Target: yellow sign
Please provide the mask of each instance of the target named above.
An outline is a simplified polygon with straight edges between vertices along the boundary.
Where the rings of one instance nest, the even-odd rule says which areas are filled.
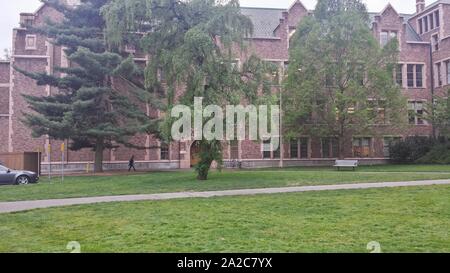
[[[51,152],[51,146],[52,145],[48,144],[48,152]]]
[[[62,143],[61,146],[61,152],[64,152],[65,150],[65,143]]]

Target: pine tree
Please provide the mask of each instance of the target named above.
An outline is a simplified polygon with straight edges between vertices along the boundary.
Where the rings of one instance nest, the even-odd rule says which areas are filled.
[[[254,56],[247,57],[244,61],[240,70],[234,63],[240,52],[245,52],[245,38],[251,34],[253,28],[251,20],[240,13],[239,1],[235,0],[221,2],[213,0],[112,0],[103,10],[107,24],[107,36],[110,44],[118,45],[128,38],[127,33],[142,32],[147,33],[140,41],[146,51],[151,57],[145,73],[147,87],[156,91],[161,88],[162,82],[158,75],[161,71],[165,76],[165,82],[167,86],[167,102],[169,111],[177,103],[193,107],[195,97],[203,97],[203,105],[216,105],[220,106],[241,104],[243,101],[254,102],[269,93],[270,78],[266,73],[272,68]],[[199,180],[206,180],[212,163],[216,161],[220,167],[222,160],[222,143],[217,140],[209,140],[203,139],[199,141],[200,153],[200,161],[196,167]],[[171,120],[170,115],[166,115],[165,128],[170,128]],[[176,92],[183,85],[184,91],[180,98],[175,97]],[[170,138],[169,132],[165,134]],[[262,90],[266,93],[257,92]]]
[[[99,10],[109,1],[105,0],[82,0],[80,4],[72,7],[64,4],[57,0],[42,1],[62,13],[64,17],[62,22],[47,21],[44,27],[28,27],[39,33],[43,33],[49,37],[54,45],[63,47],[71,66],[67,67],[56,67],[55,71],[61,74],[49,75],[45,73],[31,73],[15,68],[24,74],[36,80],[38,85],[47,85],[55,87],[59,90],[46,97],[24,96],[34,113],[24,113],[24,122],[33,130],[33,135],[37,137],[45,135],[60,140],[70,140],[70,150],[76,150],[91,148],[95,151],[95,172],[103,172],[103,151],[121,144],[134,147],[130,142],[130,138],[138,133],[153,133],[157,129],[158,121],[150,118],[140,109],[139,105],[150,102],[151,98],[145,90],[143,85],[138,79],[143,77],[143,71],[134,62],[132,56],[124,57],[117,50],[113,50],[107,47],[104,36],[105,22]],[[119,90],[115,86],[114,82],[120,80],[126,83],[127,88]]]

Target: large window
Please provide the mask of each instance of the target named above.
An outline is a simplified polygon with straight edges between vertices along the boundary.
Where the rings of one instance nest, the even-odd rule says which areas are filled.
[[[371,138],[365,137],[362,137],[358,138],[354,138],[353,141],[353,153],[354,157],[361,158],[366,158],[371,156]]]
[[[424,72],[424,65],[420,64],[408,64],[407,67],[407,86],[410,88],[423,88],[424,84],[423,80],[424,78],[423,74]]]
[[[291,139],[290,144],[290,158],[293,159],[305,159],[309,158],[309,139],[307,138],[294,138],[296,139]]]
[[[421,125],[425,124],[424,117],[424,112],[425,114],[424,107],[424,102],[420,101],[412,101],[408,103],[408,114],[409,124],[414,125]]]
[[[323,138],[321,139],[322,153],[322,158],[337,158],[339,155],[339,143],[337,138]]]

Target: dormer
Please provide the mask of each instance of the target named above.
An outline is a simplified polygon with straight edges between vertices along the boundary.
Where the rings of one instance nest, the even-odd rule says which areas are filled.
[[[399,46],[401,46],[401,37],[403,29],[404,22],[404,18],[397,12],[391,4],[388,4],[383,10],[382,12],[374,17],[373,27],[374,33],[379,39],[380,45],[383,46],[393,39],[397,39],[399,43]]]
[[[32,26],[34,22],[35,18],[35,14],[33,13],[21,13],[20,16],[20,23],[21,27]]]

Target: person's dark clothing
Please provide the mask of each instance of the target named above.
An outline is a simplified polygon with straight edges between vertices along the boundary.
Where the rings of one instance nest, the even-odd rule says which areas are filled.
[[[132,157],[129,161],[129,167],[128,171],[130,172],[132,168],[135,172],[136,171],[134,157]]]

